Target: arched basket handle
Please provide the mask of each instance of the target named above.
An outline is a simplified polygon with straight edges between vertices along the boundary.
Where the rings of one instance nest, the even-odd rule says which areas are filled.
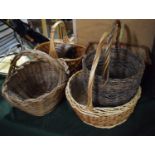
[[[109,68],[110,60],[111,48],[115,32],[117,32],[116,41],[119,34],[118,33],[119,25],[116,23],[114,23],[112,30],[110,33],[105,32],[102,36],[99,42],[97,47],[96,52],[92,65],[90,73],[88,82],[87,95],[87,108],[90,110],[92,110],[93,106],[93,86],[94,82],[95,74],[96,69],[101,55],[101,53],[103,46],[106,46],[104,53],[104,60],[103,69],[103,73],[105,80],[104,86],[106,84],[109,78]],[[105,41],[107,42],[105,45]],[[116,45],[117,47],[117,44]]]
[[[20,67],[17,66],[17,62],[22,56],[26,56],[33,59],[28,61],[30,62],[31,61],[47,61],[47,60],[52,61],[50,60],[49,59],[48,55],[42,52],[36,50],[30,51],[24,50],[26,51],[22,51],[21,53],[16,54],[12,61],[11,62],[8,74],[8,78],[9,77],[16,72],[16,69]],[[22,65],[19,66],[22,67]],[[43,56],[44,54],[44,58]],[[46,57],[46,60],[45,59]]]
[[[62,33],[61,36],[62,37],[58,39],[60,39],[65,43],[69,43],[70,41],[68,36],[67,33],[66,29],[65,24],[61,19],[60,21],[58,21],[51,27],[50,40],[50,49],[49,54],[54,58],[58,58],[58,57],[55,47],[54,38],[56,30],[56,29],[59,25]]]

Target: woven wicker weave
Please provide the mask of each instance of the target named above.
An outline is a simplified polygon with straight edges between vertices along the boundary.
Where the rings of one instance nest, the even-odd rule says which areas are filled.
[[[127,102],[134,96],[138,89],[139,85],[140,85],[144,70],[144,63],[137,57],[125,48],[121,48],[117,49],[113,48],[111,51],[111,57],[109,69],[109,77],[108,81],[105,86],[104,83],[103,73],[104,55],[104,50],[102,51],[98,66],[97,66],[94,84],[93,91],[93,96],[95,105],[93,106],[117,106],[123,104]],[[91,52],[84,58],[83,63],[83,68],[85,72],[85,77],[88,77],[90,73],[91,67],[95,54],[95,52]]]
[[[138,89],[137,88],[131,99],[126,102],[120,104],[120,106],[117,106],[111,102],[106,102],[109,101],[105,99],[105,97],[112,101],[119,100],[119,102],[123,101],[119,93],[119,86],[121,88],[121,92],[124,96],[123,92],[126,93],[125,86],[128,90],[128,83],[132,83],[132,87],[139,87],[139,81],[133,83],[133,75],[137,73],[135,71],[132,76],[128,73],[131,73],[127,71],[127,75],[122,76],[120,80],[118,75],[114,75],[116,80],[111,82],[112,78],[109,78],[110,74],[109,70],[110,64],[111,48],[114,35],[117,30],[118,26],[119,25],[115,24],[111,32],[112,33],[104,33],[100,40],[99,44],[98,44],[95,56],[92,58],[94,59],[92,65],[90,72],[88,73],[85,67],[83,70],[78,72],[71,76],[68,82],[66,89],[66,96],[71,106],[76,113],[82,121],[95,127],[102,128],[111,128],[122,123],[126,121],[133,111],[136,104],[141,94],[141,88]],[[107,42],[106,47],[104,51],[104,61],[102,67],[103,72],[96,72],[96,71],[102,51],[102,49],[105,44],[105,39]],[[104,99],[99,96],[97,98],[93,97],[96,96],[93,94],[96,90],[94,90],[96,84],[99,88],[98,91],[106,87],[106,91],[101,91],[100,95],[103,95]],[[106,107],[100,107],[95,103],[98,99],[100,104],[108,106]],[[102,75],[102,77],[95,76],[95,73],[98,73]],[[116,91],[114,95],[109,93],[113,93],[112,90]],[[120,86],[124,83],[124,87]],[[104,94],[107,91],[109,94]],[[111,105],[115,106],[116,107],[110,107]],[[138,67],[142,67],[139,64]],[[124,76],[130,76],[125,78]],[[142,76],[141,73],[138,75]],[[119,94],[117,97],[117,93]],[[119,74],[119,72],[116,73]],[[96,106],[98,107],[93,107]]]
[[[34,48],[43,51],[49,54],[54,58],[64,58],[64,59],[69,67],[70,73],[72,73],[80,69],[81,68],[81,64],[82,58],[85,53],[85,47],[81,45],[71,43],[70,39],[68,38],[64,22],[62,21],[57,21],[52,27],[51,33],[51,37],[50,42],[46,42],[38,45]],[[62,38],[61,38],[58,40],[54,40],[54,37],[56,29],[60,25],[63,33]]]
[[[38,116],[42,116],[52,111],[56,104],[60,103],[59,102],[62,98],[64,94],[64,89],[66,85],[67,80],[67,76],[65,72],[65,68],[67,71],[67,67],[66,63],[61,60],[56,60],[50,57],[45,53],[39,51],[33,50],[35,51],[24,51],[21,53],[16,55],[13,60],[10,68],[9,73],[3,85],[2,92],[3,96],[15,107],[19,108],[21,110],[33,115]],[[17,68],[16,63],[22,56],[26,56],[30,57],[30,61],[23,64],[22,66],[18,67]]]
[[[117,21],[118,27],[115,31],[117,35],[116,34],[116,39],[115,48],[114,46],[108,49],[110,50],[106,52],[106,48],[102,49],[95,73],[95,77],[93,89],[93,100],[94,106],[108,106],[106,107],[114,106],[118,106],[123,104],[129,101],[136,93],[141,82],[145,67],[144,62],[138,55],[133,54],[134,52],[125,47],[121,47],[118,39],[121,27],[120,22]],[[83,64],[83,69],[86,77],[89,77],[90,72],[91,68],[95,55],[95,50],[97,49],[92,49],[85,52],[89,53],[84,57]],[[105,86],[105,80],[104,76],[106,75],[104,73],[105,71],[108,79]],[[114,38],[114,33],[113,36]]]
[[[79,71],[72,75],[68,82],[66,89],[66,97],[70,105],[81,120],[87,124],[99,128],[112,128],[123,123],[127,120],[134,110],[135,106],[136,106],[137,102],[141,95],[141,89],[140,86],[134,97],[128,102],[127,103],[120,106],[112,107],[95,107],[91,109],[88,108],[86,104],[87,104],[87,91],[85,91],[85,83],[83,79],[84,77],[83,71]]]

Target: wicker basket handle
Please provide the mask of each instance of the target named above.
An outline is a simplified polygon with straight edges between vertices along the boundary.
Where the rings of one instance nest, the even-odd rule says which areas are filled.
[[[95,73],[99,60],[100,57],[103,44],[103,42],[107,39],[108,33],[104,33],[101,38],[97,47],[96,53],[94,58],[90,73],[89,78],[88,85],[87,98],[88,96],[87,101],[87,108],[89,108],[91,110],[93,107],[93,102],[92,104],[93,100],[92,102],[93,96],[93,89],[94,79]]]
[[[121,38],[122,39],[121,35],[122,37],[121,33],[122,35],[121,31],[122,33],[122,26],[120,25],[122,25],[120,21],[121,20],[117,20],[114,22],[114,26],[117,26],[117,30],[116,34],[117,32],[116,36],[116,40],[115,47],[118,48],[119,46]]]
[[[16,54],[12,61],[11,62],[8,74],[8,78],[9,77],[13,74],[14,74],[17,68],[19,68],[19,66],[17,66],[17,62],[22,56],[26,56],[34,59],[29,61],[35,61],[35,60],[39,61],[37,60],[41,61],[45,61],[45,58],[41,56],[43,55],[38,54],[36,51],[23,51],[20,53]],[[45,53],[41,53],[45,55],[46,59],[47,62],[48,57]],[[21,64],[20,68],[22,66]]]
[[[65,43],[66,43],[70,42],[69,38],[67,34],[66,28],[64,22],[60,20],[61,21],[58,21],[52,26],[50,36],[50,49],[49,54],[54,58],[58,58],[58,57],[55,47],[54,38],[55,32],[57,27],[60,26],[61,32],[62,32],[61,37],[60,39]]]
[[[114,24],[112,29],[110,33],[107,33],[107,32],[103,34],[99,42],[97,47],[96,52],[92,65],[89,77],[88,85],[87,98],[88,96],[87,101],[87,106],[91,111],[93,107],[92,99],[93,101],[93,88],[95,73],[100,57],[103,46],[106,46],[104,53],[104,57],[103,72],[104,77],[105,81],[104,86],[107,82],[109,77],[109,66],[110,62],[111,46],[113,41],[114,35],[117,29],[117,33],[116,42],[118,38],[117,38],[119,34],[118,33],[119,26],[118,24]],[[107,44],[105,44],[105,42],[106,40]]]

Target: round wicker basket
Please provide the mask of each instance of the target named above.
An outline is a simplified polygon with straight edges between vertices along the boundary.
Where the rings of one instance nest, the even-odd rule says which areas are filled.
[[[45,53],[35,50],[33,51],[24,51],[19,54],[16,55],[12,61],[8,76],[7,77],[3,85],[2,89],[2,93],[5,98],[11,103],[11,105],[21,110],[33,115],[38,116],[42,116],[52,111],[56,104],[60,103],[59,102],[62,98],[64,94],[64,91],[68,77],[66,73],[67,69],[67,67],[66,63],[62,60],[57,60],[50,57]],[[28,56],[31,60],[27,62],[18,67],[16,65],[17,61],[23,56]]]
[[[96,68],[95,75],[93,90],[93,100],[94,106],[105,106],[109,107],[122,105],[132,99],[132,98],[136,93],[138,89],[145,69],[144,60],[137,55],[132,51],[126,47],[124,46],[122,47],[118,39],[120,34],[121,28],[121,24],[118,20],[116,22],[111,33],[112,33],[113,33],[113,38],[115,38],[114,36],[116,36],[116,41],[115,46],[113,46],[109,41],[109,45],[103,44],[103,46],[111,47],[108,52],[107,48],[102,49],[100,55],[98,63]],[[87,55],[84,57],[83,62],[83,69],[86,77],[89,77],[91,69],[92,64],[95,56],[96,50],[95,48],[89,49],[91,48],[87,48],[88,51],[86,51]],[[117,35],[115,35],[114,30],[115,29],[116,34]],[[107,79],[106,84],[105,83],[105,79]],[[106,76],[108,77],[103,77]],[[112,38],[112,34],[111,35]]]
[[[86,48],[84,46],[77,44],[71,42],[67,35],[67,34],[64,22],[62,21],[58,21],[52,26],[51,35],[50,41],[48,42],[43,43],[36,46],[35,49],[45,52],[52,56],[54,58],[63,58],[69,67],[70,73],[76,72],[77,70],[81,69],[82,64],[81,66],[83,55],[85,54],[85,50]],[[60,39],[59,40],[55,40],[54,37],[56,29],[59,26],[61,26],[62,33],[63,33]]]
[[[113,30],[109,33],[104,33],[100,40],[96,51],[90,72],[88,73],[85,68],[83,70],[78,72],[71,76],[68,82],[66,89],[66,96],[71,106],[76,113],[82,121],[95,127],[102,128],[111,128],[116,126],[126,121],[133,111],[136,104],[141,94],[141,89],[139,86],[140,83],[138,79],[137,82],[132,83],[132,88],[136,87],[137,88],[135,92],[131,98],[131,95],[129,100],[123,103],[124,99],[128,94],[122,99],[122,95],[127,92],[123,87],[120,86],[124,84],[128,88],[128,84],[125,83],[131,83],[133,79],[133,75],[125,78],[121,78],[117,75],[119,77],[112,81],[111,81],[109,69],[110,66],[111,48],[113,40],[115,34],[118,30],[119,26],[118,24],[114,24]],[[103,73],[102,71],[102,76],[99,81],[97,76],[95,75],[96,71],[101,55],[103,46],[107,45],[104,51],[104,61],[102,67]],[[102,91],[96,98],[96,95],[99,92],[95,92],[100,90],[99,89],[104,90],[106,88],[106,92]],[[95,91],[96,83],[99,88]],[[121,92],[121,96],[118,88],[121,87]],[[112,101],[118,101],[114,104],[112,104]],[[142,67],[139,64],[138,67]],[[135,78],[138,78],[137,74]],[[102,105],[98,105],[99,102]],[[104,42],[107,41],[107,44]],[[143,76],[140,73],[139,75]],[[94,102],[98,102],[97,104]],[[108,98],[109,100],[105,99]]]
[[[120,106],[112,107],[94,107],[91,109],[88,107],[87,102],[87,95],[85,89],[85,83],[83,79],[84,77],[83,71],[79,71],[77,72],[71,76],[67,84],[66,89],[66,97],[70,105],[73,109],[77,115],[84,123],[88,124],[97,128],[112,128],[123,123],[127,120],[134,110],[135,106],[136,106],[137,102],[141,95],[141,90],[140,86],[134,97],[128,102]]]
[[[109,77],[107,82],[104,86],[105,79],[103,76],[103,68],[105,56],[104,50],[102,50],[101,56],[99,60],[99,62],[97,66],[93,89],[94,101],[95,105],[93,106],[118,106],[127,102],[135,95],[141,82],[141,81],[144,71],[145,66],[143,61],[136,56],[131,52],[128,50],[124,48],[112,48],[111,51],[109,69]],[[90,72],[93,61],[95,55],[95,51],[88,53],[83,60],[83,69],[86,77],[89,77]]]

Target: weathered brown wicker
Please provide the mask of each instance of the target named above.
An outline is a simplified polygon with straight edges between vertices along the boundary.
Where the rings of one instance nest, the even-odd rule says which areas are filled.
[[[42,116],[52,111],[56,104],[60,103],[59,102],[62,98],[64,94],[64,89],[66,85],[67,79],[67,75],[65,71],[65,68],[67,72],[67,67],[66,63],[62,60],[54,59],[49,56],[45,53],[35,50],[31,51],[24,51],[19,54],[16,55],[13,60],[10,68],[9,73],[3,85],[2,89],[2,93],[5,98],[15,107],[30,114],[37,116]],[[30,57],[31,60],[23,64],[22,66],[18,67],[17,68],[16,63],[22,56],[26,56]]]
[[[119,77],[119,72],[115,75],[114,76],[116,80],[113,81],[113,79],[109,77],[110,73],[109,72],[109,68],[111,52],[112,39],[116,31],[118,25],[116,24],[109,35],[109,33],[104,33],[104,34],[101,38],[99,43],[97,47],[96,53],[92,64],[91,70],[88,75],[85,69],[76,73],[72,75],[68,82],[66,89],[66,96],[71,106],[76,113],[80,118],[82,121],[95,127],[102,128],[111,128],[116,126],[126,121],[133,111],[136,104],[141,94],[141,88],[137,89],[134,95],[130,100],[126,102],[124,102],[123,106],[122,103],[118,106],[112,107],[109,106],[113,105],[112,102],[104,104],[108,100],[101,100],[103,98],[95,98],[94,100],[94,89],[96,84],[98,84],[98,88],[101,85],[100,89],[104,89],[106,86],[106,90],[108,93],[106,97],[115,102],[115,98],[120,101],[119,97],[122,97],[118,95],[117,94],[118,92],[119,94],[119,87],[122,87],[120,91],[125,93],[125,88],[126,90],[128,86],[126,83],[133,81],[133,77],[136,72],[134,72],[132,76],[128,73],[122,77]],[[107,38],[107,46],[103,52],[104,52],[104,62],[102,67],[103,69],[103,74],[99,72],[96,73],[103,75],[99,77],[95,75],[97,66],[102,52],[102,47],[106,44],[104,43]],[[109,107],[99,107],[97,102],[97,104],[96,105],[97,100],[100,100],[99,102],[100,104],[108,106]],[[110,95],[110,94],[113,90],[116,92],[116,95],[112,96],[114,94]],[[135,82],[133,86],[130,89],[137,87],[136,82]],[[127,76],[128,75],[131,79],[126,80],[125,76]],[[99,94],[104,96],[105,91],[103,91]],[[126,85],[125,87],[121,86],[121,84]],[[138,82],[138,88],[139,86],[139,80],[137,80]],[[99,88],[98,91],[100,91]],[[137,66],[140,67],[142,66]],[[124,95],[123,93],[121,94]]]
[[[64,58],[64,59],[69,67],[70,73],[72,73],[80,69],[81,67],[82,60],[83,56],[85,53],[85,47],[81,45],[72,43],[68,37],[67,34],[64,22],[62,21],[58,21],[52,26],[51,33],[51,37],[50,42],[47,42],[37,45],[35,49],[37,49],[45,52],[49,54],[54,58]],[[62,38],[58,39],[60,40],[55,40],[54,37],[56,29],[59,26],[61,26],[62,34],[63,32]]]

